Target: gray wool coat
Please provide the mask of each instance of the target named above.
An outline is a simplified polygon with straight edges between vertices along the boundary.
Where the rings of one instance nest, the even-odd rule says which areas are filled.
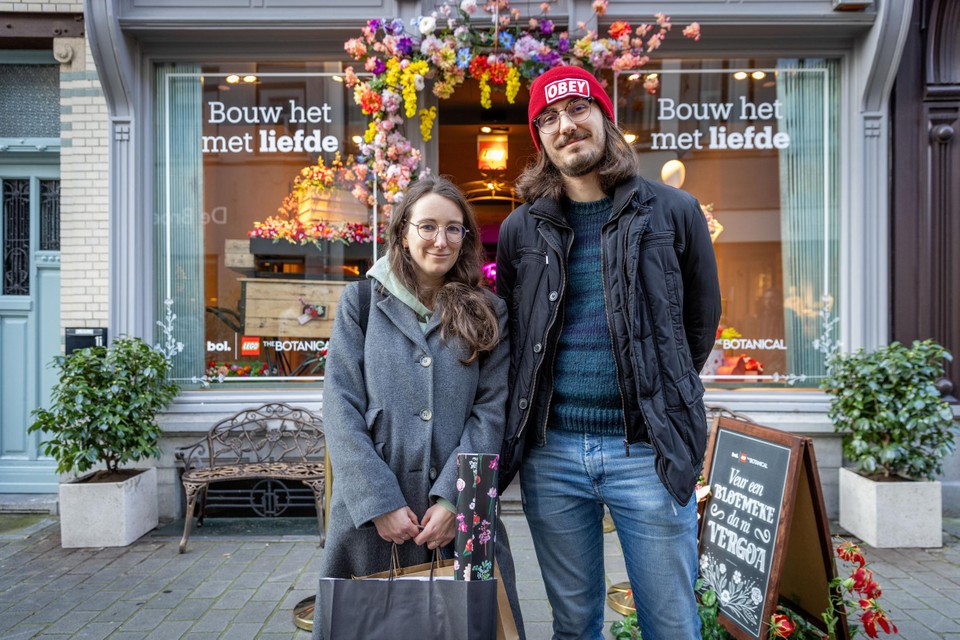
[[[320,568],[320,576],[346,578],[389,570],[392,545],[379,537],[372,519],[407,505],[420,519],[439,496],[456,505],[457,454],[499,452],[504,432],[509,358],[505,303],[490,293],[496,308],[503,340],[491,353],[466,366],[459,361],[469,354],[458,340],[440,341],[439,308],[432,316],[424,333],[413,309],[371,279],[348,285],[340,298],[328,351],[324,389],[323,417],[334,477],[326,542]],[[513,581],[513,565],[502,526],[498,526],[497,557],[520,630],[522,626]],[[431,551],[409,542],[398,547],[402,567],[428,562]],[[358,320],[359,286],[373,287],[365,339]]]

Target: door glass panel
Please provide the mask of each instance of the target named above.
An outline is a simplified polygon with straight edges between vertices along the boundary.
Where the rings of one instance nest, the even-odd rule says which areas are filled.
[[[29,295],[30,291],[29,273],[30,269],[30,239],[29,180],[23,179],[3,180],[3,213],[2,226],[3,236],[2,295]]]
[[[40,185],[40,251],[59,251],[60,247],[60,180],[41,180]]]

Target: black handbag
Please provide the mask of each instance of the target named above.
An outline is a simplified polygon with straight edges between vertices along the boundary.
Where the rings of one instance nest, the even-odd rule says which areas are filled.
[[[320,578],[314,624],[314,640],[351,640],[411,638],[426,640],[493,640],[497,635],[497,579],[465,581],[434,574],[433,570],[426,576],[408,576],[403,569],[392,569],[386,578],[382,574],[352,579]]]

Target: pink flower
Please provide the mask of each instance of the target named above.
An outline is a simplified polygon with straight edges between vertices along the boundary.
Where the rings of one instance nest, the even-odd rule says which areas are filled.
[[[593,0],[592,7],[594,11],[598,16],[602,16],[606,13],[608,6],[608,0]]]
[[[689,25],[682,30],[682,35],[695,41],[699,41],[701,33],[700,25],[696,22]]]

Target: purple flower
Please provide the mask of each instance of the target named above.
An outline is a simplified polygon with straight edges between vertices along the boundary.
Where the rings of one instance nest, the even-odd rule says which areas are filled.
[[[556,49],[559,53],[564,53],[568,51],[570,47],[569,39],[565,38],[559,38]]]
[[[543,34],[548,35],[553,33],[554,29],[554,24],[550,19],[545,19],[540,22],[540,29]]]
[[[382,74],[386,69],[385,63],[381,59],[377,58],[373,68],[372,72],[376,75]]]
[[[409,36],[403,36],[398,38],[396,42],[396,48],[398,52],[404,55],[408,55],[412,52],[414,44],[412,40]]]
[[[396,36],[404,33],[405,27],[403,21],[399,19],[394,19],[389,25],[385,25],[385,30],[389,31],[391,34]]]
[[[380,29],[382,25],[382,21],[379,19],[372,19],[367,22],[369,28],[374,31]]]

